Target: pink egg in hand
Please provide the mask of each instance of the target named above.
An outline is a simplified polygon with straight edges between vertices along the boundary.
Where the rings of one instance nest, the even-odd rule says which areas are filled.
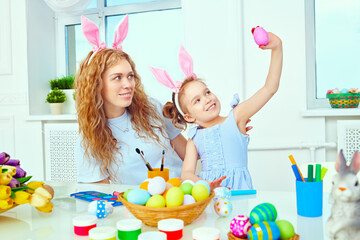
[[[255,41],[257,45],[262,46],[268,45],[269,39],[267,32],[261,27],[257,26],[257,27],[252,29],[253,36]]]
[[[238,215],[237,217],[233,218],[230,224],[230,229],[233,235],[240,238],[246,238],[248,230],[251,228],[251,224],[249,220],[249,217],[245,215]]]

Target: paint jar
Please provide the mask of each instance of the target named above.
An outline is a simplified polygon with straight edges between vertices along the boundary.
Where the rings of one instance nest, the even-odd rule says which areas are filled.
[[[163,168],[163,171],[161,171],[161,168],[153,168],[153,171],[149,171],[148,169],[148,178],[153,178],[158,176],[162,177],[165,181],[165,182],[169,180],[169,169],[167,168]]]
[[[138,236],[138,240],[167,240],[167,235],[165,233],[156,231],[150,231],[142,233]]]
[[[219,230],[215,228],[205,227],[201,227],[193,230],[192,233],[193,240],[220,240],[220,232]]]
[[[167,240],[176,240],[181,239],[183,235],[184,221],[180,219],[163,219],[158,222],[158,229],[160,232],[164,232],[167,236]]]
[[[142,221],[137,219],[125,219],[118,221],[116,224],[118,231],[118,239],[121,240],[137,240],[139,235],[141,234]]]
[[[89,230],[96,227],[97,222],[98,220],[96,216],[90,215],[81,215],[83,216],[78,216],[73,218],[74,233],[77,235],[83,236],[87,236],[89,234]]]
[[[114,227],[108,226],[101,226],[103,227],[98,227],[92,228],[89,232],[89,240],[116,240],[116,230]]]

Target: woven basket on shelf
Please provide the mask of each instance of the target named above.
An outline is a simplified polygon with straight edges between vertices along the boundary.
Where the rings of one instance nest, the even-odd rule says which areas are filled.
[[[232,231],[229,231],[227,235],[229,240],[248,240],[248,238],[239,238],[235,236],[230,232]],[[295,233],[295,235],[291,238],[286,240],[300,240],[300,236],[299,235]]]
[[[118,198],[123,204],[134,216],[140,220],[145,224],[152,227],[157,227],[157,222],[163,219],[174,218],[181,219],[184,221],[184,225],[188,225],[198,218],[205,209],[211,200],[216,194],[212,191],[209,197],[206,199],[192,204],[175,207],[164,207],[162,208],[148,207],[131,203],[127,201],[123,198],[123,193],[118,194]]]
[[[337,94],[327,94],[326,96],[329,100],[330,104],[332,108],[357,108],[359,104],[360,100],[360,93],[341,93]]]

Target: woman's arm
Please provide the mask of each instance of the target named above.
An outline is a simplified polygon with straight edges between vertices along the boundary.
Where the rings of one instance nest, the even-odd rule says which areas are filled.
[[[175,151],[181,159],[183,162],[185,158],[185,154],[187,141],[184,136],[180,133],[174,139],[170,140],[171,145]]]
[[[282,46],[282,42],[280,38],[268,31],[269,39],[269,43],[265,46],[259,47],[262,49],[271,49],[271,61],[268,74],[266,80],[265,85],[261,88],[251,97],[247,100],[241,103],[234,108],[234,116],[240,131],[244,134],[246,134],[246,121],[263,107],[271,98],[277,91],[279,87],[279,83],[281,75],[282,67],[283,55]]]
[[[197,177],[195,173],[196,172],[196,168],[198,156],[197,150],[195,145],[192,139],[190,139],[187,141],[186,148],[186,152],[182,169],[181,178],[183,181],[188,179],[194,181],[192,182],[196,182],[199,180],[201,180],[201,178]]]

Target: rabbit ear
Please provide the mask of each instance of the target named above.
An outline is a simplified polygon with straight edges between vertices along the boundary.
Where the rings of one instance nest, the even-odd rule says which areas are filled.
[[[127,14],[119,24],[115,33],[114,41],[112,46],[115,50],[116,49],[122,50],[122,46],[120,45],[122,41],[126,38],[128,31],[128,16]]]
[[[360,155],[358,151],[355,151],[354,155],[353,156],[352,161],[350,165],[350,170],[356,174],[357,174],[358,170],[359,172],[360,166]]]
[[[191,57],[186,51],[182,45],[180,47],[178,59],[179,60],[179,64],[182,70],[186,77],[187,78],[191,76],[195,77],[195,78],[197,77],[195,73],[193,73],[193,61]]]
[[[83,16],[81,16],[81,24],[83,33],[85,37],[93,46],[93,52],[95,53],[102,49],[106,48],[106,46],[104,42],[100,43],[99,33],[99,29],[98,28],[95,24],[85,17]]]
[[[180,82],[175,82],[175,84],[169,75],[166,71],[167,70],[155,68],[149,67],[154,76],[160,83],[169,88],[175,93],[178,93],[182,83]]]
[[[339,172],[346,172],[346,171],[348,168],[346,164],[346,161],[343,154],[343,150],[341,149],[336,161],[335,166],[336,171]]]

